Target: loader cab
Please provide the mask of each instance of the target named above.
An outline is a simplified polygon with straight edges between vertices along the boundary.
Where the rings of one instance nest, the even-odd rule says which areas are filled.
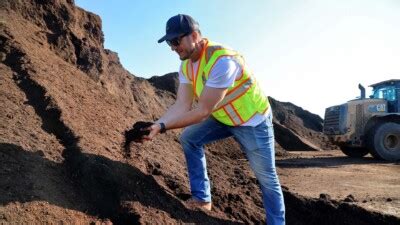
[[[400,80],[387,80],[389,81],[385,81],[375,84],[369,86],[373,88],[373,93],[370,98],[379,99],[385,99],[388,103],[388,112],[391,113],[399,113],[400,111]]]

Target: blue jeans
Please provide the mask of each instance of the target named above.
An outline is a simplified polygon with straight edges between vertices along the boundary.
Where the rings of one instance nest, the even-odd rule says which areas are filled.
[[[208,177],[204,149],[204,144],[232,136],[239,142],[249,161],[251,167],[260,184],[261,188],[264,207],[266,212],[267,224],[270,225],[285,224],[285,209],[282,191],[278,178],[275,167],[274,135],[272,121],[272,113],[267,113],[267,119],[256,127],[242,126],[231,127],[223,124],[211,117],[201,123],[190,126],[184,129],[180,139],[184,152],[187,164],[189,176],[192,197],[198,200],[206,202],[211,202],[210,182]]]

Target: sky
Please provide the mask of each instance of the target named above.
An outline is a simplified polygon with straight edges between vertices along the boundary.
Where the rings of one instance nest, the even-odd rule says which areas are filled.
[[[106,48],[118,53],[122,65],[135,76],[148,78],[178,71],[180,63],[179,57],[164,43],[158,45],[157,40],[165,34],[165,24],[169,18],[180,13],[190,15],[199,22],[202,35],[213,41],[230,46],[242,54],[267,95],[284,102],[290,102],[322,117],[326,107],[344,103],[361,95],[357,84],[365,85],[368,95],[372,92],[368,85],[389,79],[400,79],[400,0],[255,0],[251,1],[235,0],[205,0],[201,1],[187,0],[144,0],[140,1],[124,0],[75,0],[77,6],[101,16]]]

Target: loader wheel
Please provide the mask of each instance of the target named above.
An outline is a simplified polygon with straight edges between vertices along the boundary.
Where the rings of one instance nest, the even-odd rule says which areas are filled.
[[[360,148],[344,146],[341,146],[340,148],[343,153],[348,156],[352,158],[361,158],[369,153],[369,150],[366,148]]]
[[[400,160],[400,124],[392,122],[387,122],[389,123],[384,123],[378,126],[369,136],[369,148],[370,152],[375,158],[382,159],[390,161]]]

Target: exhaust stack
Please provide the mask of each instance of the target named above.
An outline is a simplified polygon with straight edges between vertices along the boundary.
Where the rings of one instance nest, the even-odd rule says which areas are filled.
[[[360,83],[358,86],[359,90],[360,88],[361,94],[360,99],[365,99],[365,89]]]

